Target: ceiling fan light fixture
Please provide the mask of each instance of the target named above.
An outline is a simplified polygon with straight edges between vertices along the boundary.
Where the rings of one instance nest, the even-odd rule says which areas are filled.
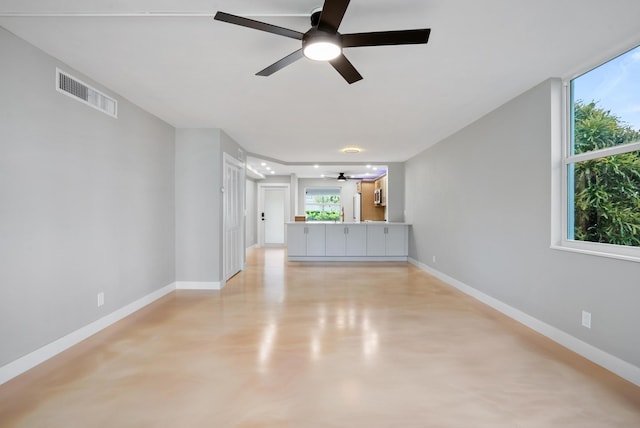
[[[329,61],[338,57],[342,53],[342,49],[336,42],[327,40],[318,40],[306,44],[303,50],[303,54],[308,58],[315,61]]]
[[[337,177],[337,181],[345,181],[347,180],[345,176],[344,177],[344,173],[339,173],[339,176]]]
[[[304,56],[315,61],[329,61],[336,58],[342,54],[342,44],[341,37],[338,33],[332,34],[315,29],[312,29],[303,36],[302,43],[302,51]]]

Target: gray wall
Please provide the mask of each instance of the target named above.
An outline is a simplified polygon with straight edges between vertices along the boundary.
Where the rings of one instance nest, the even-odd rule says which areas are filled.
[[[176,277],[177,281],[210,282],[218,282],[222,275],[220,263],[219,242],[220,234],[218,230],[220,193],[221,182],[219,165],[221,164],[220,133],[219,129],[177,129],[175,140],[175,188],[176,246]]]
[[[246,179],[245,190],[245,247],[248,248],[258,244],[257,237],[257,185],[256,181],[250,179]]]
[[[405,163],[389,163],[388,165],[387,182],[387,195],[388,197],[386,209],[386,214],[388,222],[403,222],[405,219]]]
[[[172,127],[145,112],[62,63],[0,28],[0,217],[0,366],[5,364],[84,326],[174,281],[174,131]],[[57,92],[54,85],[57,66],[119,100],[119,118],[115,119]],[[97,292],[105,292],[105,305],[97,308]]]
[[[227,153],[233,157],[242,161],[243,152],[238,144],[220,129],[177,129],[175,133],[175,182],[176,280],[190,282],[220,282],[223,286],[223,239],[222,189],[223,179],[223,153]]]
[[[293,221],[296,215],[301,215],[297,213],[298,206],[298,191],[299,179],[296,174],[291,174],[290,177],[290,220]]]
[[[563,331],[636,366],[640,366],[640,341],[638,337],[640,314],[637,305],[640,300],[640,264],[636,263],[550,249],[551,207],[551,138],[552,90],[557,90],[558,80],[550,79],[406,162],[406,221],[413,224],[410,242],[410,257]],[[582,309],[592,312],[593,322],[591,330],[580,326]]]

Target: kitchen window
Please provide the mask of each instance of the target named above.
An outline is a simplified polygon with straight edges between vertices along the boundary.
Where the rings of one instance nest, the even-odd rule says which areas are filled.
[[[341,200],[340,195],[341,191],[341,187],[329,187],[327,188],[309,188],[305,189],[305,213],[308,221],[340,221],[341,217]]]
[[[565,86],[566,112],[566,134],[562,166],[565,197],[563,207],[565,220],[563,245],[587,252],[616,257],[640,260],[640,46],[629,51],[591,70],[568,81]]]

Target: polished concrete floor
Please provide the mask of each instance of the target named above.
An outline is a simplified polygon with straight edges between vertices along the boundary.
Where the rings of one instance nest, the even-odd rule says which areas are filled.
[[[287,263],[282,248],[250,251],[247,270],[234,277],[223,291],[176,291],[117,324],[0,387],[0,427],[468,427],[640,427],[640,389],[447,286],[414,267],[404,263]]]

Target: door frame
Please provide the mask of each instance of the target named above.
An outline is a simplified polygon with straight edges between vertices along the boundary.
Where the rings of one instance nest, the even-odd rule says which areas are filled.
[[[284,213],[285,223],[291,220],[290,193],[290,183],[258,183],[258,199],[256,217],[257,224],[256,229],[258,233],[258,247],[265,247],[264,236],[264,223],[261,215],[264,211],[264,195],[265,189],[283,189],[285,194],[284,203]],[[284,227],[284,245],[286,246],[287,239],[286,226]]]
[[[245,234],[245,223],[246,217],[245,212],[246,208],[245,199],[245,166],[243,162],[224,152],[223,155],[223,168],[222,187],[223,191],[222,202],[222,239],[223,243],[222,260],[222,277],[225,282],[237,272],[235,272],[231,276],[227,271],[227,257],[229,257],[228,251],[227,232],[227,219],[225,214],[226,210],[226,205],[229,192],[226,181],[226,170],[227,164],[237,167],[240,171],[239,186],[236,190],[238,199],[241,207],[238,214],[242,217],[239,222],[240,226],[239,242],[237,242],[235,246],[238,252],[235,256],[239,257],[240,265],[240,270],[246,269]]]

